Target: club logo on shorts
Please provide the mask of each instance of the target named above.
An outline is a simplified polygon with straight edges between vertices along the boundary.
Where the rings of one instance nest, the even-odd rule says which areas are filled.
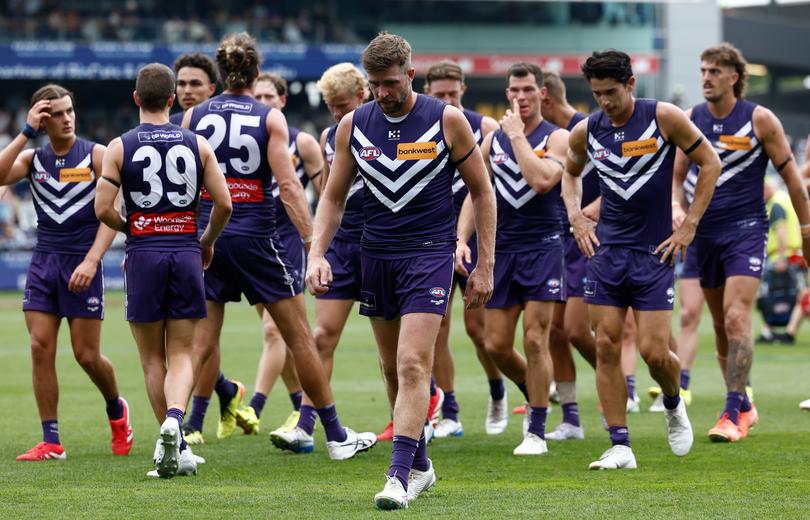
[[[547,281],[546,284],[548,288],[549,293],[556,294],[560,292],[561,286],[561,281],[556,278],[552,278]]]
[[[674,303],[674,299],[675,291],[673,287],[669,287],[666,292],[667,298],[667,302],[671,304]]]
[[[499,165],[504,163],[508,161],[509,159],[509,155],[505,153],[497,153],[492,156],[492,162]]]
[[[96,312],[99,308],[101,304],[101,300],[94,296],[90,296],[92,297],[88,297],[86,301],[87,305],[87,310],[91,312]]]
[[[362,149],[359,153],[360,158],[367,161],[371,161],[376,159],[382,155],[382,153],[380,149],[374,146],[367,146]]]
[[[609,157],[610,153],[610,151],[606,149],[603,148],[601,149],[594,150],[593,155],[594,159],[601,161],[603,161]]]
[[[594,297],[596,294],[596,289],[597,285],[595,281],[585,278],[583,286],[584,290],[584,295],[587,297]]]
[[[361,291],[360,306],[369,310],[376,310],[376,298],[375,293],[367,291]]]
[[[429,294],[434,297],[437,298],[444,298],[446,295],[446,290],[440,287],[434,287],[429,290]]]
[[[758,272],[761,270],[762,266],[762,259],[761,259],[757,257],[749,257],[749,268],[751,271]]]

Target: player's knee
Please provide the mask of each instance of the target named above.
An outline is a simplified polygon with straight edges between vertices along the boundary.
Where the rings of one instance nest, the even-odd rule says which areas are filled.
[[[31,348],[32,362],[36,365],[48,362],[49,360],[53,359],[55,346],[41,338],[35,336],[31,338]]]
[[[468,336],[476,347],[478,349],[483,348],[485,340],[484,328],[483,324],[476,321],[469,320],[465,322],[465,329]]]
[[[556,325],[552,325],[549,332],[549,348],[552,350],[563,350],[567,348],[568,344],[568,337],[564,328]]]
[[[642,349],[642,358],[651,370],[652,369],[663,367],[668,362],[670,355],[668,347],[666,349],[656,348]]]
[[[95,365],[98,360],[100,355],[98,351],[94,349],[84,348],[78,348],[74,350],[74,357],[76,361],[82,368],[86,369],[91,368]]]
[[[339,338],[339,333],[336,331],[318,324],[314,331],[314,341],[319,352],[324,353],[332,353],[336,349]]]
[[[607,336],[598,337],[596,339],[596,355],[598,364],[603,365],[618,365],[621,361],[621,343]]]
[[[485,338],[485,350],[493,360],[499,361],[508,359],[512,355],[513,345],[507,343],[500,338],[492,337]]]
[[[532,352],[538,354],[549,349],[549,337],[550,331],[546,330],[530,329],[524,333],[524,345],[526,352]]]
[[[400,385],[416,385],[429,377],[429,369],[426,365],[425,361],[418,355],[409,355],[400,355],[397,364],[397,377]]]
[[[701,315],[701,308],[696,309],[688,306],[683,306],[685,307],[681,307],[680,314],[680,320],[681,328],[684,329],[696,328],[698,326]]]
[[[738,306],[731,306],[725,314],[725,328],[727,337],[736,339],[743,337],[750,333],[750,313]]]

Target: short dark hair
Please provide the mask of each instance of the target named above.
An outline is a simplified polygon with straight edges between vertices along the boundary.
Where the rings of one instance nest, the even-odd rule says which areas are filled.
[[[179,56],[174,63],[173,69],[176,76],[181,68],[188,67],[201,69],[205,72],[209,79],[210,83],[215,84],[218,82],[218,76],[216,66],[210,57],[201,53],[187,53]]]
[[[626,85],[629,80],[633,75],[630,56],[624,52],[613,49],[609,49],[601,52],[595,50],[580,68],[588,82],[593,78],[600,79],[612,78],[622,84]]]
[[[464,81],[464,73],[462,68],[456,62],[446,59],[432,64],[428,69],[426,76],[426,84],[429,85],[434,81],[443,80],[449,80],[460,81],[463,85]]]
[[[384,71],[392,66],[396,65],[403,69],[410,67],[412,50],[410,45],[403,37],[386,32],[381,32],[372,40],[364,50],[362,54],[362,59],[363,67],[369,72],[379,72]]]
[[[216,52],[216,61],[226,89],[231,90],[238,90],[251,87],[258,74],[258,69],[262,61],[261,55],[257,48],[255,39],[245,32],[225,36],[221,42]]]
[[[747,74],[746,67],[747,63],[739,49],[726,41],[720,44],[706,49],[701,53],[701,60],[716,63],[723,66],[731,67],[738,73],[739,77],[738,81],[734,84],[733,89],[736,98],[741,98],[744,96],[747,84]]]
[[[274,73],[266,72],[261,72],[256,79],[256,82],[269,82],[273,84],[279,97],[288,95],[288,85],[286,80],[279,75]]]
[[[507,80],[512,77],[524,78],[530,75],[534,75],[537,85],[542,87],[544,79],[543,73],[540,67],[534,63],[526,62],[516,62],[511,65],[507,72]]]
[[[66,96],[70,97],[71,102],[75,102],[72,92],[57,84],[47,84],[33,93],[30,104],[31,107],[38,102],[42,100],[53,100],[60,99]]]
[[[136,82],[136,90],[140,103],[140,107],[147,112],[160,112],[167,108],[168,101],[175,94],[175,77],[173,72],[165,65],[158,63],[152,63],[145,66],[139,71]]]

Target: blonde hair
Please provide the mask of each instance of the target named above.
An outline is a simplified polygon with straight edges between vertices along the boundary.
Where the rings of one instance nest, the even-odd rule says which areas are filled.
[[[216,60],[220,75],[227,90],[239,90],[251,87],[258,73],[258,68],[261,63],[261,56],[256,46],[256,41],[246,32],[224,36],[216,52]]]
[[[346,94],[355,95],[362,92],[364,101],[368,96],[368,91],[365,77],[356,66],[348,62],[344,62],[332,66],[325,71],[320,79],[316,84],[326,102],[341,94]]]

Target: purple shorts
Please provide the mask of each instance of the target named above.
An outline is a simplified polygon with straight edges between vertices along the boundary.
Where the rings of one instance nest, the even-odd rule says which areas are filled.
[[[696,251],[696,247],[693,245],[687,249],[682,262],[682,267],[680,277],[682,279],[692,279],[699,278],[699,272]]]
[[[304,246],[297,229],[292,226],[291,233],[289,229],[279,230],[279,239],[284,249],[287,259],[292,267],[292,275],[300,286],[304,287],[304,279],[306,271],[306,256]]]
[[[302,276],[296,276],[297,271],[289,260],[283,246],[277,236],[273,238],[262,238],[246,236],[221,237],[216,243],[213,261],[205,273],[205,299],[221,304],[240,301],[243,293],[250,304],[271,303],[297,295],[303,291]]]
[[[199,319],[207,316],[203,278],[202,259],[199,251],[153,251],[135,250],[126,252],[125,267],[125,319],[130,322],[154,322],[166,319]]]
[[[464,262],[465,267],[467,268],[468,272],[472,272],[477,263],[477,239],[475,235],[469,240],[468,245],[471,250],[471,263]],[[461,275],[454,271],[454,284],[458,285],[462,293],[466,290],[467,277]]]
[[[701,287],[708,289],[722,287],[729,276],[749,276],[761,279],[767,241],[767,232],[757,231],[730,233],[724,236],[703,237],[697,236],[694,243]]]
[[[584,285],[585,302],[589,304],[628,308],[644,311],[672,310],[675,297],[674,284],[674,268],[667,263],[661,263],[658,256],[648,253],[627,248],[603,245],[599,247],[595,255],[588,261],[587,276]]]
[[[447,310],[454,267],[454,254],[450,252],[436,252],[398,259],[383,259],[371,257],[364,253],[361,255],[362,275],[362,286],[360,304],[360,315],[372,317],[380,317],[386,320],[391,320],[410,313],[429,313],[445,315]]]
[[[315,298],[321,299],[348,300],[360,301],[361,292],[361,247],[359,243],[335,239],[324,256],[332,268],[333,279],[329,286],[328,292]]]
[[[487,308],[505,308],[528,301],[566,301],[565,266],[562,241],[555,245],[538,250],[518,253],[495,253],[494,290],[491,300],[486,304]]]
[[[574,237],[570,235],[564,235],[563,238],[565,250],[566,288],[566,298],[577,297],[581,298],[584,297],[584,282],[587,274],[586,272],[588,260],[581,252]]]
[[[35,251],[32,256],[27,275],[23,299],[23,311],[37,311],[54,314],[60,317],[104,319],[104,296],[103,271],[101,263],[88,289],[80,293],[71,292],[68,288],[70,278],[74,270],[84,259],[84,255],[51,253]]]

